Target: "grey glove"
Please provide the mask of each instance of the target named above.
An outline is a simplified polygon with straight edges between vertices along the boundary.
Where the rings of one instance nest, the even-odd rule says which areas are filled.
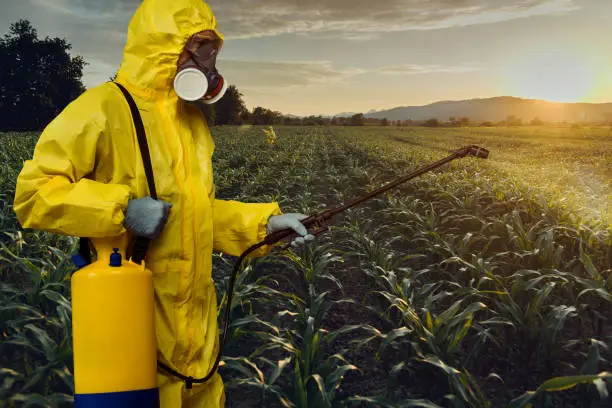
[[[308,233],[308,231],[304,225],[300,221],[310,217],[307,215],[296,213],[289,213],[269,217],[267,225],[267,230],[268,234],[284,229],[291,228],[298,234],[302,236],[294,239],[291,243],[292,246],[303,245],[309,241],[313,241],[316,237],[313,235]]]
[[[151,239],[157,238],[161,233],[167,221],[172,204],[160,200],[156,200],[149,196],[142,198],[129,200],[124,222],[125,227],[136,235],[145,237]]]

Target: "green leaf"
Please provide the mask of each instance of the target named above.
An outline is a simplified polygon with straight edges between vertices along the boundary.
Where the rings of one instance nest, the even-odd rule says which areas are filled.
[[[72,395],[63,394],[59,393],[55,393],[49,396],[49,400],[55,403],[54,405],[61,406],[60,404],[73,404],[74,400],[74,399]]]
[[[346,373],[350,371],[359,370],[358,367],[348,364],[350,365],[344,365],[337,368],[327,377],[325,382],[330,390],[334,390],[341,381],[343,377]]]
[[[304,381],[302,377],[299,360],[297,357],[294,361],[294,367],[293,386],[295,394],[295,400],[297,400],[297,405],[301,408],[308,407],[308,396]]]
[[[537,392],[546,391],[560,391],[569,389],[581,383],[591,382],[597,379],[612,379],[612,373],[608,372],[602,372],[596,375],[584,375],[574,376],[556,377],[546,381],[538,387]]]
[[[274,325],[270,323],[260,319],[253,315],[249,315],[243,318],[236,319],[230,323],[229,327],[232,328],[236,327],[245,326],[251,323],[258,323],[262,325],[271,329],[278,335],[280,332],[278,328]]]
[[[442,407],[434,403],[429,400],[419,399],[409,399],[407,400],[403,400],[396,405],[392,405],[393,407],[402,408],[442,408]]]
[[[331,407],[331,405],[326,392],[325,384],[322,378],[319,374],[313,374],[308,380],[309,382],[312,378],[316,383],[318,392],[316,400],[320,401],[324,404],[324,407]],[[321,405],[317,405],[317,408],[320,406],[323,408]]]
[[[480,302],[474,302],[464,309],[461,313],[457,315],[456,319],[457,323],[462,321],[463,320],[467,319],[471,319],[474,313],[483,309],[486,309],[487,307],[484,303]]]
[[[433,329],[433,323],[432,319],[431,314],[427,309],[425,313],[426,321],[426,326],[428,330],[432,331]]]
[[[24,327],[28,330],[33,333],[37,341],[41,344],[43,348],[44,354],[48,359],[54,358],[57,347],[56,343],[50,337],[47,332],[38,327],[31,324],[29,324]]]
[[[543,392],[562,391],[572,388],[577,385],[583,383],[594,382],[598,390],[600,389],[602,380],[605,379],[612,379],[612,373],[608,372],[602,372],[596,375],[584,375],[576,376],[556,377],[546,381],[535,391],[529,391],[517,398],[511,401],[508,408],[520,408],[524,407],[537,395]]]
[[[243,374],[248,378],[254,378],[253,371],[255,371],[257,375],[256,378],[262,383],[264,382],[263,375],[257,366],[246,358],[241,358],[227,357],[223,359],[224,366],[223,367],[227,369],[232,369],[237,371]]]
[[[462,341],[468,332],[470,328],[472,323],[472,319],[471,318],[467,320],[466,320],[463,326],[460,331],[456,334],[449,346],[449,349],[452,353],[457,347]]]
[[[528,391],[519,397],[510,401],[508,408],[523,408],[528,406],[527,404],[536,396],[536,392],[534,391]]]
[[[408,328],[404,326],[393,330],[388,334],[385,337],[385,338],[380,347],[381,351],[382,351],[391,343],[395,340],[402,337],[406,336],[412,333],[412,330],[408,329]]]
[[[67,310],[71,310],[71,303],[60,293],[54,290],[41,290],[40,295],[44,296],[50,300],[56,303]]]
[[[586,375],[592,375],[596,374],[598,370],[598,366],[600,359],[600,352],[599,348],[602,344],[605,348],[605,344],[595,339],[591,339],[591,345],[588,352],[587,358],[581,370],[581,374]]]
[[[483,325],[488,325],[486,324],[493,325],[500,325],[515,326],[513,325],[515,324],[503,317],[493,317],[493,318],[483,321],[478,322],[478,324]]]
[[[56,362],[51,363],[37,367],[34,372],[34,375],[31,375],[26,383],[22,388],[21,391],[26,391],[38,385],[43,384],[45,380],[49,377],[48,373]]]
[[[428,356],[426,357],[418,360],[432,365],[433,365],[440,368],[448,375],[456,375],[460,374],[460,371],[444,363],[441,359],[436,356]]]
[[[288,358],[281,360],[279,360],[268,380],[269,385],[270,384],[274,384],[274,383],[280,375],[290,362],[292,357],[288,357]]]
[[[585,252],[583,250],[581,246],[580,251],[580,261],[585,268],[591,279],[596,281],[600,281],[604,279],[593,263],[590,256]]]
[[[17,394],[10,399],[10,401],[17,402],[23,402],[23,408],[31,407],[32,406],[37,407],[41,407],[46,408],[50,406],[48,399],[43,396],[39,394],[28,394],[30,395]]]
[[[602,401],[607,399],[609,395],[608,391],[608,387],[606,383],[606,382],[601,379],[597,379],[592,382],[595,386]]]
[[[577,299],[579,299],[583,296],[589,293],[593,292],[605,301],[612,302],[612,294],[609,292],[604,288],[590,288],[582,290],[579,294],[578,293]]]
[[[447,322],[450,318],[451,316],[455,315],[464,299],[462,299],[457,301],[446,310],[444,312],[437,316],[434,322],[434,329],[436,329],[443,323]]]
[[[367,330],[366,326],[362,325],[352,325],[348,326],[345,326],[330,333],[325,336],[325,340],[328,344],[332,344],[336,339],[339,336],[360,329],[365,329]]]

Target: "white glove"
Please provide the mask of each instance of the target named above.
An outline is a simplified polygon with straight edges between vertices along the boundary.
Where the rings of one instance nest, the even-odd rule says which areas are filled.
[[[149,196],[143,198],[133,199],[128,202],[127,210],[125,216],[124,224],[126,228],[137,235],[152,239],[157,238],[161,233],[167,221],[172,204],[160,200],[156,200]]]
[[[313,241],[316,237],[313,235],[308,233],[308,231],[304,225],[300,221],[310,217],[307,215],[296,213],[290,213],[269,217],[267,225],[267,231],[269,235],[277,231],[289,228],[292,228],[295,232],[301,236],[294,239],[291,243],[292,246],[303,245],[308,241]]]

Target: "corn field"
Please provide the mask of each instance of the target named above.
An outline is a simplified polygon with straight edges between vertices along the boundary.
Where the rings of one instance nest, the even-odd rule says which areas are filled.
[[[546,128],[542,127],[438,129],[373,127],[244,127],[213,127],[216,149],[213,160],[217,198],[251,202],[278,201],[283,211],[312,214],[350,201],[468,144],[476,144],[491,150],[490,159],[461,158],[333,218],[330,230],[303,249],[274,250],[267,257],[245,260],[237,280],[231,310],[231,324],[220,372],[225,382],[228,407],[450,407],[454,408],[543,407],[612,407],[612,130],[607,128]],[[71,337],[70,278],[75,269],[69,257],[78,249],[77,238],[21,229],[11,208],[15,181],[24,160],[30,157],[38,134],[1,134],[0,199],[0,407],[71,407],[73,390]],[[226,291],[235,257],[215,253],[213,272],[219,300],[219,323],[223,325]]]

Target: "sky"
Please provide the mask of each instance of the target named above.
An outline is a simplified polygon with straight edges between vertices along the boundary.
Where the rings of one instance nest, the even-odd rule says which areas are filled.
[[[612,102],[612,48],[608,45],[612,34],[612,0],[230,0],[209,0],[209,4],[226,41],[217,61],[218,69],[229,83],[237,87],[249,109],[259,106],[294,115],[329,115],[345,112],[365,112],[403,106],[425,105],[436,101],[508,96],[564,102]],[[0,29],[6,34],[11,23],[21,18],[29,19],[41,37],[47,36],[65,38],[72,46],[72,55],[82,55],[88,63],[82,79],[87,87],[94,87],[108,80],[120,66],[129,21],[140,0],[0,0]]]

